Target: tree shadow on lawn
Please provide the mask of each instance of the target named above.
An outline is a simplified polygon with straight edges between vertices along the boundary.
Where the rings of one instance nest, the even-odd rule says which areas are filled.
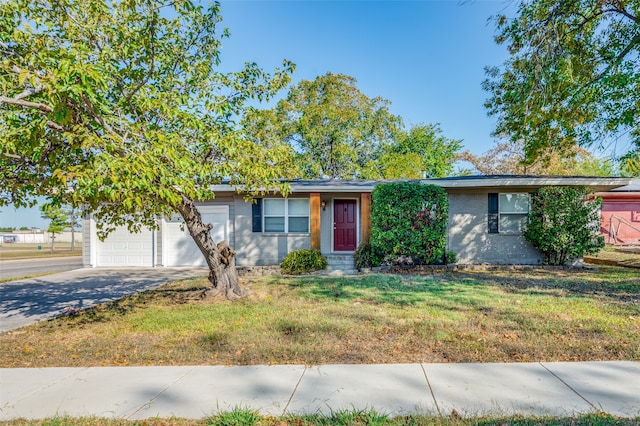
[[[630,304],[640,304],[640,277],[635,277],[632,273],[624,272],[617,274],[617,268],[606,270],[586,271],[562,270],[558,271],[538,270],[512,271],[468,271],[390,274],[375,274],[350,277],[301,277],[290,283],[291,287],[300,288],[304,297],[340,300],[359,301],[366,301],[370,303],[387,303],[395,305],[411,305],[428,301],[432,303],[437,300],[446,303],[445,307],[450,308],[462,302],[471,308],[483,309],[482,299],[492,297],[492,287],[500,287],[505,293],[562,297],[608,298],[617,303]]]
[[[483,306],[482,297],[490,294],[481,282],[468,278],[451,280],[444,274],[422,275],[372,274],[368,275],[343,277],[301,277],[288,283],[290,287],[299,289],[302,296],[312,299],[325,299],[337,301],[361,302],[372,304],[388,304],[402,307],[424,303],[450,310],[462,309],[460,302],[479,308]]]
[[[108,301],[83,309],[70,311],[66,314],[63,314],[50,319],[50,321],[58,319],[66,320],[67,325],[81,325],[104,322],[114,317],[121,316],[152,303],[157,303],[169,305],[178,305],[188,303],[194,300],[200,300],[202,292],[206,287],[195,282],[184,281],[184,286],[180,287],[171,287],[171,285],[153,289],[149,289],[138,293],[123,296],[117,300]]]
[[[596,271],[580,270],[561,270],[557,271],[535,270],[526,271],[456,272],[457,276],[476,281],[482,285],[498,286],[508,293],[532,295],[541,295],[561,297],[568,297],[607,298],[619,303],[640,304],[640,276],[627,271],[620,273],[618,268],[610,268]]]
[[[400,307],[427,304],[437,310],[492,312],[496,286],[508,294],[535,295],[557,297],[605,298],[614,303],[640,307],[640,280],[625,272],[616,277],[617,267],[607,271],[603,268],[598,271],[579,271],[567,270],[555,271],[537,270],[515,271],[467,271],[388,274],[373,274],[343,277],[303,276],[291,278],[272,277],[268,280],[279,282],[299,291],[301,296],[310,299],[344,301],[352,303],[385,304]],[[185,281],[179,286],[170,285],[149,290],[86,309],[74,319],[70,318],[70,323],[83,324],[106,321],[115,315],[119,316],[150,303],[157,302],[175,305],[197,301],[205,285],[196,281]]]

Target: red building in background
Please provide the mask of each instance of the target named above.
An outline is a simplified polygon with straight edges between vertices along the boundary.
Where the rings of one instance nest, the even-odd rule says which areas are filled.
[[[606,245],[640,245],[640,179],[635,179],[630,185],[607,192],[596,194],[603,199],[601,218],[601,233],[605,238]]]

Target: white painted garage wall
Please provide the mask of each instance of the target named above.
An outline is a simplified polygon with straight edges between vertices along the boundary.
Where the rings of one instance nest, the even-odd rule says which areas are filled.
[[[139,266],[154,267],[153,243],[154,237],[154,232],[148,229],[144,228],[138,233],[131,233],[125,226],[116,228],[104,241],[100,241],[94,234],[94,239],[96,252],[95,256],[96,262],[94,266],[105,267],[118,267]]]
[[[173,217],[163,220],[162,227],[162,260],[163,266],[206,266],[205,259],[196,245],[179,215],[174,215]],[[197,207],[205,224],[209,223],[212,225],[211,236],[216,243],[224,240],[228,241],[229,229],[229,205],[222,205],[208,206],[207,205]]]

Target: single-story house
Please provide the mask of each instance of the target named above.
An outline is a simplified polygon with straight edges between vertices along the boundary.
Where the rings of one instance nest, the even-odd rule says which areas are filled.
[[[292,191],[287,199],[277,196],[267,196],[254,203],[248,202],[229,185],[218,185],[214,187],[216,199],[202,203],[199,208],[204,221],[213,225],[211,232],[215,241],[225,240],[237,250],[236,260],[237,266],[278,265],[289,251],[305,248],[313,248],[328,256],[354,253],[360,242],[369,240],[371,193],[378,181],[349,180],[299,180],[290,182]],[[448,192],[449,208],[447,243],[449,249],[457,254],[458,263],[535,264],[541,262],[541,255],[523,239],[522,231],[529,208],[529,194],[544,186],[588,186],[595,192],[604,192],[629,184],[631,179],[602,177],[467,176],[436,179],[423,179],[421,183],[439,185]],[[185,228],[179,215],[170,217],[158,219],[158,229],[132,234],[124,227],[116,229],[104,242],[97,238],[95,221],[91,216],[85,217],[83,229],[83,263],[88,267],[163,266],[204,266],[204,260]]]
[[[603,200],[601,215],[601,233],[605,238],[606,243],[612,245],[640,245],[640,179],[635,179],[629,185],[613,189],[607,192],[596,194]]]

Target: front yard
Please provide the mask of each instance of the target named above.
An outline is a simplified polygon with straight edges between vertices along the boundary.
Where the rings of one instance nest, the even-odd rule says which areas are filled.
[[[0,367],[209,364],[278,364],[559,361],[598,360],[640,360],[640,277],[637,270],[601,266],[600,271],[517,271],[447,272],[418,275],[391,275],[377,274],[352,277],[277,277],[257,279],[245,284],[254,294],[241,301],[201,300],[198,295],[207,282],[204,278],[178,282],[71,316],[44,322],[0,335]]]

